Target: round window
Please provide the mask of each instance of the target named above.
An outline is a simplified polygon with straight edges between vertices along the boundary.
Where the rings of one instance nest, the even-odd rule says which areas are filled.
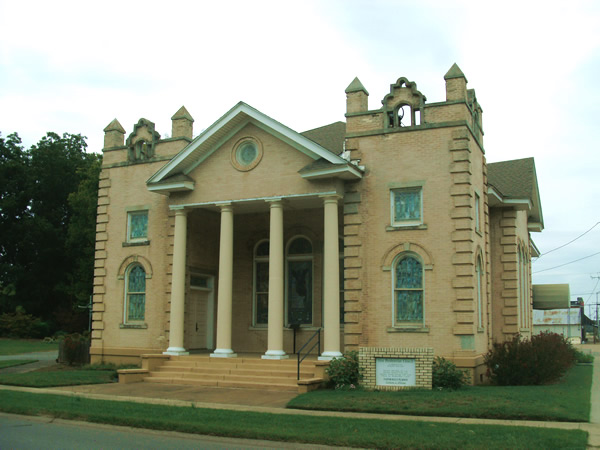
[[[231,152],[231,163],[238,171],[249,171],[256,167],[261,161],[263,154],[262,144],[254,137],[247,136],[240,139],[234,146]]]
[[[248,166],[254,162],[258,155],[258,150],[256,144],[252,142],[246,142],[239,146],[237,150],[236,158],[239,164],[243,166]]]

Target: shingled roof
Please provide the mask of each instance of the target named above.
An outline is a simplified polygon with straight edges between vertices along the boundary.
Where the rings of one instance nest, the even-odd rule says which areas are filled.
[[[346,126],[345,122],[338,121],[334,123],[310,130],[301,133],[302,135],[320,145],[326,149],[337,155],[341,154],[343,151],[344,139],[345,141]]]
[[[487,164],[488,172],[488,183],[489,187],[502,197],[501,203],[513,203],[513,201],[528,201],[530,205],[530,221],[539,224],[539,232],[543,227],[543,219],[534,160],[533,158],[522,158],[524,159],[511,160]],[[489,206],[493,206],[492,201]]]
[[[488,163],[488,183],[498,190],[504,197],[527,199],[532,200],[533,186],[536,180],[534,158],[524,158],[522,159],[505,161],[493,163]]]

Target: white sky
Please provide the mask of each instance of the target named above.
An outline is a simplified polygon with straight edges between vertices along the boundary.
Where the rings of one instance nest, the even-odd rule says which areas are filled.
[[[370,108],[375,110],[393,82],[403,75],[414,82],[431,103],[445,100],[443,76],[455,61],[465,74],[483,108],[484,141],[488,162],[535,156],[546,230],[532,235],[542,254],[570,241],[600,222],[600,126],[600,87],[600,1],[393,1],[389,0],[271,1],[117,1],[89,2],[0,0],[0,132],[4,136],[17,131],[28,148],[49,131],[79,133],[88,137],[89,151],[101,151],[104,128],[115,116],[129,133],[141,116],[153,121],[163,136],[171,132],[170,117],[184,104],[195,120],[196,135],[241,100],[299,132],[344,119],[346,87],[357,75],[370,93]],[[600,276],[600,254],[580,262],[534,274],[534,283],[569,283],[573,300],[579,295],[589,304],[595,303],[600,284],[590,276]],[[534,273],[600,252],[600,225],[579,240],[534,262]]]

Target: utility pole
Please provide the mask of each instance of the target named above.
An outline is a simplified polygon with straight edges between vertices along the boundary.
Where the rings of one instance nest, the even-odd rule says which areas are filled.
[[[598,299],[598,295],[600,291],[597,291],[596,294],[596,305],[595,303],[596,309],[596,320],[597,324],[596,325],[596,332],[594,335],[594,343],[596,343],[596,338],[600,333],[600,318],[598,314],[598,308],[599,304]],[[596,279],[600,280],[600,273],[596,276],[591,276],[592,279]]]

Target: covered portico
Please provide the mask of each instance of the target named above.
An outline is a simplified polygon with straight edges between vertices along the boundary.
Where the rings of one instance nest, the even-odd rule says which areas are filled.
[[[218,216],[218,265],[216,281],[216,340],[211,358],[235,358],[237,354],[233,344],[234,284],[236,280],[234,243],[237,239],[234,224],[238,221],[244,222],[250,213],[268,215],[268,318],[266,325],[267,340],[262,359],[285,359],[289,357],[284,345],[284,331],[290,323],[286,319],[286,247],[284,218],[288,212],[308,211],[309,216],[315,211],[323,217],[319,232],[322,243],[322,324],[324,337],[322,360],[342,356],[340,337],[340,250],[340,213],[342,206],[345,181],[361,179],[363,173],[357,166],[244,104],[240,103],[197,138],[147,182],[150,191],[169,195],[169,207],[174,214],[173,257],[169,329],[169,346],[164,353],[168,355],[184,355],[189,352],[185,345],[186,321],[186,285],[190,247],[189,217],[201,210]],[[279,173],[268,172],[269,158],[277,164]],[[213,182],[207,178],[227,171],[229,175]],[[208,158],[213,154],[220,155],[222,161],[217,157]]]

